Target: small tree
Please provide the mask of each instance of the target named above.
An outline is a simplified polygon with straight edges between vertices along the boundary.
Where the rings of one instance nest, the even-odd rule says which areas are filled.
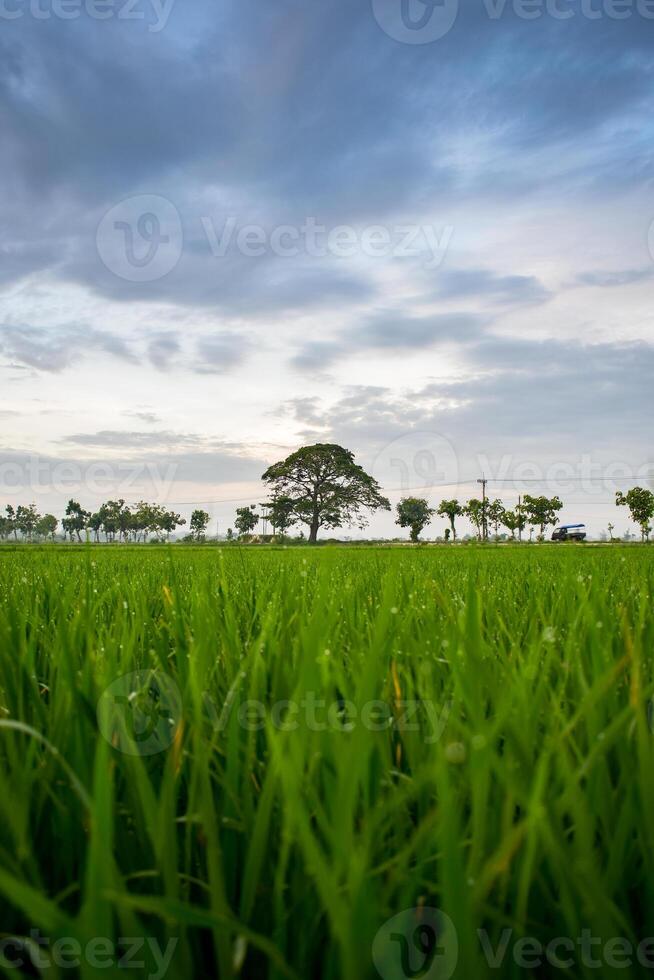
[[[115,518],[120,539],[126,542],[129,537],[130,531],[133,525],[133,515],[123,499],[112,502]]]
[[[116,500],[109,500],[101,506],[99,513],[102,517],[102,527],[107,541],[115,541],[117,533],[120,539],[126,540],[131,524],[131,514],[123,498]]]
[[[81,532],[87,528],[91,515],[89,512],[85,511],[77,501],[70,499],[66,509],[66,516],[62,522],[63,529],[70,537],[72,542],[76,535],[78,542],[81,542]]]
[[[26,538],[31,541],[41,519],[34,504],[27,506],[18,506],[16,513],[16,525],[21,534]]]
[[[192,512],[189,526],[192,538],[199,542],[205,539],[206,530],[208,526],[210,518],[209,514],[203,510],[199,509]]]
[[[489,503],[487,507],[487,518],[488,522],[494,531],[495,539],[499,540],[499,529],[503,522],[505,510],[501,500],[497,499]]]
[[[16,517],[16,512],[11,505],[7,505],[5,510],[7,515],[5,519],[6,523],[5,527],[8,535],[13,533],[15,539],[17,539],[17,535],[18,529]]]
[[[563,504],[559,497],[548,498],[544,496],[534,497],[525,494],[523,504],[524,512],[529,523],[540,528],[539,538],[544,539],[546,527],[557,523],[558,517],[558,512],[562,509]]]
[[[515,539],[516,532],[523,533],[527,522],[519,507],[514,510],[505,510],[503,515],[502,522],[503,524],[511,534],[512,541]]]
[[[241,507],[236,510],[235,526],[240,536],[245,536],[250,534],[258,524],[260,518],[255,512],[255,504],[248,507]]]
[[[442,500],[438,508],[437,514],[447,518],[450,522],[451,533],[454,541],[456,541],[456,529],[455,524],[456,518],[464,514],[464,507],[455,499],[451,500]]]
[[[428,501],[424,498],[408,497],[401,500],[397,505],[397,518],[396,523],[403,528],[410,527],[410,537],[412,542],[418,542],[420,534],[430,522],[436,511],[429,507]]]
[[[169,541],[170,534],[180,527],[186,525],[186,520],[173,511],[164,511],[160,514],[158,527],[161,534],[165,535],[165,539]]]
[[[90,515],[88,523],[88,527],[93,533],[95,542],[99,543],[101,530],[103,525],[103,514],[99,511]]]
[[[36,526],[36,533],[38,537],[45,539],[50,538],[54,541],[59,521],[55,516],[48,514],[40,518]]]
[[[609,521],[608,526],[609,538],[610,542],[613,542],[613,532],[615,528],[615,525]]]
[[[137,504],[133,505],[131,527],[134,538],[138,541],[142,537],[144,542],[147,542],[149,533],[157,531],[160,514],[162,509],[145,501],[139,501]]]
[[[475,528],[477,533],[478,540],[482,541],[482,535],[485,522],[486,508],[483,501],[476,498],[471,498],[468,502],[464,509],[464,513],[469,519]]]
[[[642,541],[648,540],[651,532],[651,522],[654,517],[654,494],[647,488],[635,487],[625,494],[618,490],[616,496],[616,506],[628,506],[633,521],[640,527]]]
[[[295,502],[292,497],[282,494],[278,494],[273,497],[271,502],[263,506],[267,506],[270,523],[276,533],[279,533],[280,538],[284,538],[289,528],[295,523],[297,519],[295,515]]]

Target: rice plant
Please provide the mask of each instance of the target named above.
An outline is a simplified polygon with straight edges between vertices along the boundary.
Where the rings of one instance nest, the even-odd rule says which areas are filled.
[[[654,753],[647,708],[654,692],[652,670],[654,565],[647,547],[544,547],[517,548],[318,549],[100,548],[6,549],[0,552],[0,959],[4,975],[181,977],[355,980],[410,977],[643,976],[654,964],[654,853]]]

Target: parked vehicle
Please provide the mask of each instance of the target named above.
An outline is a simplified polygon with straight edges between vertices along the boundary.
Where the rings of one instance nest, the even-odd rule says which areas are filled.
[[[564,525],[556,529],[552,535],[552,541],[585,541],[586,536],[585,524],[575,524],[571,525]]]

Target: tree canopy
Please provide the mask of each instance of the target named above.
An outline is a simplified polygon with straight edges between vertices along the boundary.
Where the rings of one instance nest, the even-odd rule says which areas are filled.
[[[515,539],[516,532],[523,533],[527,522],[526,518],[522,512],[522,508],[518,507],[512,510],[504,510],[502,523],[511,534],[511,538]]]
[[[558,512],[563,508],[563,504],[559,497],[548,498],[544,496],[533,497],[535,496],[525,495],[523,501],[523,511],[527,520],[531,525],[539,527],[540,531],[540,537],[543,537],[547,526],[556,524],[558,519]]]
[[[642,540],[648,539],[651,532],[651,523],[654,516],[654,494],[648,488],[634,487],[625,494],[621,492],[616,493],[616,506],[628,506],[633,521],[640,527]]]
[[[192,512],[189,525],[191,538],[200,541],[204,540],[206,531],[209,524],[210,516],[207,512],[201,509],[197,509]]]
[[[309,529],[309,543],[315,543],[321,528],[336,528],[353,523],[362,528],[367,525],[366,511],[371,512],[378,509],[391,510],[390,502],[382,496],[379,484],[354,461],[354,455],[348,450],[336,444],[318,444],[302,448],[270,467],[261,477],[272,490],[274,495],[282,495],[292,502],[293,521],[305,524]]]
[[[397,518],[396,523],[402,527],[409,527],[411,540],[417,543],[420,534],[423,530],[430,522],[436,511],[430,507],[428,502],[425,498],[408,497],[401,500],[397,506]]]
[[[285,537],[287,531],[295,522],[296,518],[294,510],[295,506],[294,499],[284,494],[275,494],[270,502],[262,505],[266,510],[268,519],[275,532],[279,534],[282,539]]]
[[[438,515],[446,517],[450,522],[451,531],[453,540],[456,541],[457,534],[455,524],[456,518],[464,514],[464,507],[455,499],[441,501],[437,511]]]
[[[258,524],[259,520],[259,515],[255,513],[255,508],[252,504],[250,507],[241,507],[236,510],[235,526],[238,531],[240,536],[245,536],[250,534]]]
[[[463,512],[468,518],[475,528],[479,540],[481,541],[483,537],[483,533],[484,523],[486,519],[487,511],[487,503],[477,498],[471,498],[467,503]]]

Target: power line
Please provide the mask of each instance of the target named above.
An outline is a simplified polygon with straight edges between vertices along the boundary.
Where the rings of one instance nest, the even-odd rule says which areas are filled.
[[[574,482],[623,483],[636,483],[654,479],[654,470],[650,476],[642,476],[638,478],[575,476],[563,476],[555,478],[520,478],[516,477],[512,478],[490,478],[485,482],[498,483],[513,483],[517,484],[526,483],[534,483],[538,484]]]
[[[647,477],[636,478],[563,476],[556,478],[486,478],[482,480],[478,478],[462,479],[450,482],[437,482],[417,487],[404,487],[384,488],[386,493],[406,493],[458,487],[470,486],[478,483],[493,484],[509,484],[517,487],[523,484],[536,484],[547,485],[551,483],[568,483],[572,482],[587,483],[637,483],[651,478]],[[190,506],[204,504],[242,503],[250,501],[251,497],[227,498],[186,501],[168,501],[168,504],[176,506]]]

